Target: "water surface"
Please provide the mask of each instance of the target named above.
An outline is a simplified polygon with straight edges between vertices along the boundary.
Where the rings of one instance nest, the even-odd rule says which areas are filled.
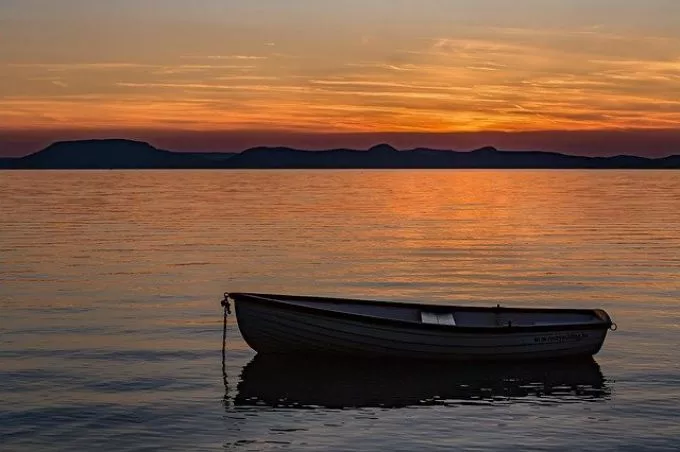
[[[3,450],[291,450],[295,451],[496,449],[501,450],[677,450],[680,446],[680,312],[680,171],[17,171],[0,173],[0,442]],[[284,363],[256,358],[241,339],[232,317],[228,326],[225,382],[221,364],[221,312],[218,303],[224,290],[358,297],[453,304],[605,308],[619,325],[594,360],[567,365],[450,368],[327,362]]]

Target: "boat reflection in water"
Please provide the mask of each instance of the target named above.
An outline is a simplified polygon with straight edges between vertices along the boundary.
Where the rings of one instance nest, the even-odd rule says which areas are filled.
[[[450,405],[476,403],[505,403],[524,402],[547,403],[568,403],[609,399],[610,391],[597,363],[591,358],[575,360],[506,363],[456,363],[373,360],[369,361],[343,360],[296,359],[258,355],[243,369],[233,402],[237,406],[265,406],[281,408],[346,408],[379,407],[392,408],[413,406]]]

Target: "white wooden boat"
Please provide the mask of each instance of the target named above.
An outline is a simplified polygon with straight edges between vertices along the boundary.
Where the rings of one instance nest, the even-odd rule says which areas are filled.
[[[371,356],[424,359],[471,360],[539,359],[578,356],[592,356],[600,350],[609,329],[616,327],[607,313],[599,309],[561,309],[452,306],[301,296],[248,293],[226,293],[225,304],[231,298],[235,303],[238,325],[243,337],[250,347],[261,354],[305,354]]]

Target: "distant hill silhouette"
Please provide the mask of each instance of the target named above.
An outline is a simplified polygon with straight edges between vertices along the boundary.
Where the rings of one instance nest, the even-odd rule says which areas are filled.
[[[204,154],[180,153],[157,149],[147,143],[120,139],[108,139],[106,140],[89,140],[57,142],[38,152],[18,159],[5,159],[0,165],[4,164],[16,168],[45,169],[121,169],[166,168],[184,168],[203,167],[211,162],[219,161],[220,154],[211,159]]]
[[[23,169],[205,169],[213,168],[232,169],[330,169],[337,168],[416,169],[479,168],[502,169],[680,169],[680,155],[654,159],[634,156],[588,157],[537,151],[503,151],[488,147],[466,152],[420,148],[399,151],[388,144],[380,144],[367,150],[337,149],[318,151],[301,150],[284,147],[256,147],[237,153],[199,153],[177,152],[157,149],[147,143],[120,139],[57,142],[36,153],[24,157],[0,159],[0,168]]]

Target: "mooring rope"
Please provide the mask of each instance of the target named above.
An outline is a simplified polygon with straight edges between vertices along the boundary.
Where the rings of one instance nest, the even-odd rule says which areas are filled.
[[[231,309],[229,301],[229,293],[224,293],[224,297],[220,304],[224,307],[223,324],[222,349],[222,373],[225,390],[224,400],[227,401],[228,392],[229,390],[228,386],[228,382],[226,370],[226,343],[227,325],[228,317],[231,313]]]

